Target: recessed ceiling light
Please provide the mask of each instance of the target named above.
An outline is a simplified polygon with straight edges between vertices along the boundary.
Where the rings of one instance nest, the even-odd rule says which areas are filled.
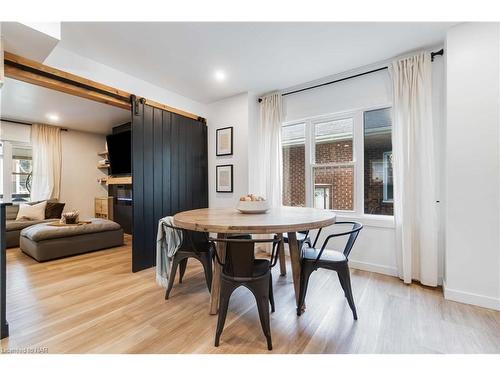
[[[59,121],[59,117],[58,115],[53,113],[50,113],[45,116],[51,121],[55,122]]]
[[[226,79],[226,75],[224,71],[220,70],[216,70],[214,75],[215,79],[220,82],[224,81]]]

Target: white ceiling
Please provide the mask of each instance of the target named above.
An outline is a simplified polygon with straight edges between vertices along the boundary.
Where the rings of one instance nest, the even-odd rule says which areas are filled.
[[[71,95],[12,79],[6,77],[1,96],[1,118],[22,121],[33,123],[36,122],[55,125],[71,129],[104,134],[108,134],[113,126],[119,125],[130,121],[130,111],[114,107]],[[51,121],[47,118],[47,114],[56,114],[60,117],[58,122]]]
[[[18,55],[41,62],[47,57],[60,40],[60,36],[56,33],[45,30],[46,32],[39,31],[44,26],[37,23],[24,24],[19,22],[0,22],[1,32],[5,44],[4,46],[5,50]],[[52,29],[57,29],[57,23],[48,23]]]
[[[82,23],[62,22],[61,46],[74,52],[190,98],[207,103],[246,91],[262,92],[286,88],[381,61],[418,48],[443,43],[446,31],[454,23],[348,23],[158,23],[130,22]],[[222,84],[214,80],[214,72],[218,69],[224,70],[228,78]]]

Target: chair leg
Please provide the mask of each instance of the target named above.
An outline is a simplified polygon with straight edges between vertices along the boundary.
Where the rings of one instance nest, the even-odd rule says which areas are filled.
[[[314,270],[309,266],[307,264],[303,263],[301,268],[300,283],[299,300],[297,308],[297,316],[300,316],[302,313],[302,308],[305,302],[305,300],[309,279],[311,274]]]
[[[211,253],[207,253],[203,255],[201,259],[200,259],[204,269],[205,278],[206,282],[209,292],[211,291],[212,277],[212,257]]]
[[[224,325],[226,321],[227,310],[229,306],[229,300],[235,288],[231,283],[222,279],[220,288],[219,311],[219,315],[217,318],[217,327],[215,331],[215,341],[214,345],[219,346],[220,335],[224,329]]]
[[[278,256],[280,268],[280,274],[281,276],[285,276],[286,274],[286,259],[284,246],[284,242],[282,241],[281,241],[278,248]]]
[[[342,272],[337,272],[338,277],[339,281],[340,284],[344,293],[345,298],[347,298],[346,286],[345,285],[344,279],[342,275]]]
[[[217,325],[214,345],[217,347],[219,346],[220,337],[222,333],[225,323],[228,308],[230,297],[234,289],[232,285],[227,282],[221,279],[220,299],[219,304],[219,308]]]
[[[186,259],[181,260],[179,264],[179,283],[182,283],[183,278],[186,270],[188,259],[189,258],[184,258]]]
[[[165,299],[168,300],[170,292],[173,286],[178,265],[178,260],[176,260],[175,255],[172,261],[172,265],[169,277],[167,291],[166,289]]]
[[[271,273],[270,272],[269,283],[269,300],[271,307],[271,312],[274,313],[275,311],[275,305],[273,292],[272,277]]]
[[[269,296],[265,295],[266,293],[259,295],[256,299],[258,310],[260,320],[264,335],[266,336],[268,350],[272,350],[272,342],[270,326],[269,301],[268,300]]]
[[[341,270],[337,271],[338,273],[339,279],[345,293],[345,296],[352,311],[354,320],[358,319],[356,310],[353,297],[351,285],[349,267],[348,269],[347,263],[344,269],[344,266]]]

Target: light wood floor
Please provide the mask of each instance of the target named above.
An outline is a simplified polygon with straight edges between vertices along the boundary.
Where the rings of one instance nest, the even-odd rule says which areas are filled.
[[[175,284],[170,300],[164,301],[164,290],[155,284],[153,269],[131,274],[130,237],[126,246],[45,263],[38,263],[15,249],[8,250],[8,315],[11,337],[1,341],[2,348],[47,347],[49,353],[268,353],[260,327],[255,303],[250,293],[240,288],[233,295],[220,347],[213,347],[216,317],[208,315],[209,295],[204,282],[201,266],[195,260],[189,261],[184,284]],[[318,271],[311,278],[307,301],[307,311],[300,318],[295,315],[294,295],[290,272],[286,277],[279,277],[277,268],[273,270],[276,310],[271,319],[274,353],[500,353],[500,312],[443,300],[441,291],[414,285],[408,287],[395,278],[356,270],[352,270],[352,283],[360,320],[354,322],[334,272]]]

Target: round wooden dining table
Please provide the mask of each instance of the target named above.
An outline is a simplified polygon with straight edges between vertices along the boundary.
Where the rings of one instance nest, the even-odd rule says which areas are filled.
[[[281,207],[271,209],[265,213],[259,214],[243,214],[235,209],[219,208],[211,208],[199,209],[181,212],[174,216],[174,225],[184,229],[203,232],[216,233],[218,238],[226,238],[228,234],[275,234],[282,238],[283,233],[288,233],[288,240],[296,300],[298,302],[300,286],[300,251],[297,240],[296,232],[322,228],[334,224],[337,216],[332,211],[300,207]],[[217,314],[219,303],[221,266],[215,261],[211,291],[210,306],[210,314]],[[280,270],[282,275],[286,274],[284,246],[282,241],[279,250]],[[220,259],[225,259],[225,245],[222,241],[217,243],[217,252]]]

